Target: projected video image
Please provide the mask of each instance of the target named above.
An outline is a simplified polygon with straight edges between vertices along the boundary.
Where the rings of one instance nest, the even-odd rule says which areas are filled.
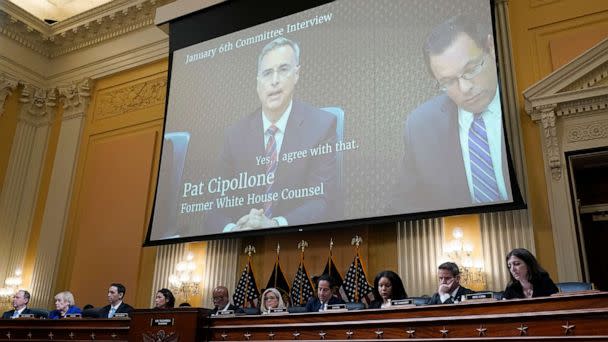
[[[506,149],[489,0],[457,0],[367,1],[338,1],[175,51],[173,57],[163,151],[150,241],[299,226],[330,222],[509,203],[513,200]]]

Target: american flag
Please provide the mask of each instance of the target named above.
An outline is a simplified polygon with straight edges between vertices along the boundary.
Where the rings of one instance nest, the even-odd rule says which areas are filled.
[[[358,251],[346,274],[343,286],[349,302],[359,302],[365,298],[368,300],[372,299],[368,296],[372,296],[373,287],[368,282]]]
[[[314,295],[313,287],[312,282],[308,274],[303,260],[301,260],[299,267],[292,284],[291,293],[291,301],[292,305],[297,306],[301,306],[305,305],[308,299]]]
[[[239,307],[243,307],[246,301],[251,307],[256,307],[260,295],[251,266],[251,260],[248,260],[239,280],[233,297],[233,301],[234,305]]]
[[[289,296],[290,290],[289,285],[282,271],[279,260],[278,255],[273,268],[273,271],[270,277],[266,286],[266,289],[271,288],[271,287],[276,288],[280,292],[283,299],[286,304],[289,303]]]

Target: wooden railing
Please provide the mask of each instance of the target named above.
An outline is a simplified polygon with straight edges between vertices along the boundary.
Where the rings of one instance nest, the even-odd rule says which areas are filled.
[[[389,339],[393,340],[466,341],[513,340],[548,341],[574,340],[579,341],[608,341],[608,292],[594,292],[533,299],[485,302],[465,302],[458,304],[340,312],[308,313],[259,316],[244,316],[207,318],[208,310],[193,308],[169,310],[135,310],[130,319],[92,319],[34,320],[30,319],[0,320],[0,340],[25,341],[153,341],[157,342],[182,341],[338,340],[368,340]]]

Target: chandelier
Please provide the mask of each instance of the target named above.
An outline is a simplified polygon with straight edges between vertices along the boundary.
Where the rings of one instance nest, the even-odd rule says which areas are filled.
[[[1,305],[7,307],[12,307],[12,299],[14,295],[22,284],[22,280],[21,276],[22,274],[22,270],[18,268],[15,272],[14,276],[5,279],[5,286],[0,289],[0,297]]]
[[[463,229],[459,227],[455,227],[452,231],[452,235],[453,239],[445,244],[443,248],[445,254],[450,261],[455,262],[459,266],[461,274],[461,284],[474,290],[481,290],[486,288],[486,279],[484,269],[484,264],[482,260],[473,258],[474,245],[471,243],[464,243],[463,240],[464,234]]]
[[[186,260],[178,262],[175,267],[175,273],[170,275],[169,278],[170,290],[174,293],[176,297],[181,297],[187,301],[189,297],[198,295],[201,293],[200,286],[202,278],[200,274],[195,274],[196,266],[194,261],[194,257],[192,253],[188,253]]]

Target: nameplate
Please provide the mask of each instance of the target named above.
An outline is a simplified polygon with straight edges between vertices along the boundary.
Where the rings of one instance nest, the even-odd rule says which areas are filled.
[[[152,319],[151,320],[151,326],[173,326],[174,324],[174,319],[172,318],[154,318]]]
[[[235,315],[234,310],[222,310],[220,311],[216,311],[218,312],[214,315],[217,317],[234,317]]]
[[[347,309],[346,304],[333,304],[331,305],[327,305],[327,307],[325,311],[347,311]]]
[[[466,294],[465,296],[465,300],[469,301],[474,300],[494,300],[494,296],[492,292],[477,292],[479,293]]]
[[[412,306],[415,305],[413,299],[398,299],[396,300],[391,300],[391,307]]]
[[[35,318],[35,315],[33,314],[21,314],[17,317],[20,318],[29,318],[27,319]]]
[[[128,313],[115,313],[114,317],[112,318],[129,318]]]
[[[267,312],[270,314],[283,314],[288,313],[286,308],[272,308]]]
[[[71,314],[66,314],[65,318],[80,318],[83,316],[79,313],[75,313]]]

